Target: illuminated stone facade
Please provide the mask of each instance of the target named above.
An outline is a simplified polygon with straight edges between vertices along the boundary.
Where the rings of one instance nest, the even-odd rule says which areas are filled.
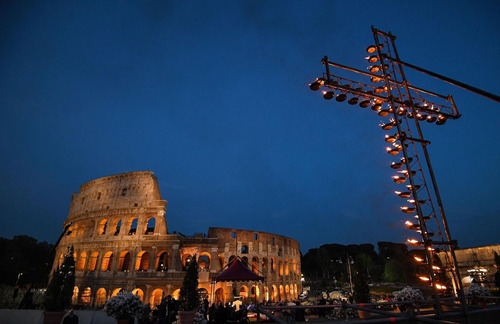
[[[494,261],[495,252],[500,256],[500,245],[492,245],[488,246],[476,247],[455,250],[455,254],[457,259],[457,263],[464,288],[470,284],[471,280],[475,280],[476,282],[480,282],[485,286],[489,288],[495,288],[495,281],[494,277],[498,269]],[[446,256],[444,252],[440,252],[438,255],[442,263],[444,264]]]
[[[300,251],[298,242],[290,238],[270,233],[228,228],[209,228],[208,234],[197,234],[190,238],[180,233],[169,233],[165,216],[167,204],[161,197],[157,180],[151,171],[120,174],[96,179],[81,186],[79,193],[73,194],[68,217],[64,224],[70,226],[57,248],[57,257],[54,261],[53,269],[57,268],[70,246],[74,246],[76,267],[76,279],[73,303],[88,306],[99,306],[122,289],[139,294],[145,303],[159,304],[162,296],[173,295],[177,299],[185,273],[184,269],[192,256],[196,255],[200,264],[199,281],[200,293],[206,294],[210,301],[231,301],[235,295],[240,295],[249,302],[266,300],[275,301],[295,300],[301,291]],[[267,279],[265,283],[237,282],[211,284],[212,277],[236,256],[241,257],[255,273],[264,274]]]

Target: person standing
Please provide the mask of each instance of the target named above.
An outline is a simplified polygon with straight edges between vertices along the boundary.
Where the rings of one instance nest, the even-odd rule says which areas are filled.
[[[62,323],[63,324],[78,324],[79,320],[77,315],[75,314],[73,309],[70,309],[67,316],[64,319]]]

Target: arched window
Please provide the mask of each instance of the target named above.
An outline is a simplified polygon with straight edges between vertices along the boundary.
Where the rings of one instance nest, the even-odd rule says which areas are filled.
[[[111,298],[115,296],[124,289],[120,288],[117,288],[115,289],[114,289],[111,295]]]
[[[72,230],[71,236],[74,237],[76,237],[78,233],[78,231],[79,225],[77,224],[75,224]]]
[[[256,304],[258,302],[259,296],[259,290],[258,286],[252,286],[251,293],[251,302]]]
[[[114,236],[118,236],[120,232],[122,222],[121,220],[117,218],[118,219],[114,219],[113,224],[114,232]]]
[[[98,234],[101,235],[107,234],[106,233],[107,225],[107,221],[108,220],[104,219],[99,222],[98,230]]]
[[[169,259],[169,253],[165,251],[162,251],[158,253],[156,263],[156,271],[168,271]]]
[[[241,248],[241,254],[248,254],[249,250],[247,245],[243,245]]]
[[[272,302],[278,302],[278,290],[276,285],[273,285],[271,289],[272,289],[271,294]]]
[[[284,301],[285,299],[284,293],[284,289],[283,285],[280,285],[279,288],[279,301]]]
[[[276,272],[276,261],[275,257],[272,257],[271,260],[271,270],[273,273]]]
[[[87,254],[86,252],[82,252],[76,266],[76,270],[81,271],[83,271],[85,269],[85,265],[87,256]]]
[[[81,297],[81,303],[86,306],[90,305],[91,301],[91,289],[90,287],[86,287],[83,291]]]
[[[182,262],[183,270],[185,271],[191,260],[192,256],[189,254],[184,254],[182,257]]]
[[[215,298],[214,296],[215,302],[216,304],[223,303],[225,303],[225,296],[224,289],[222,288],[218,288],[215,292]]]
[[[232,262],[236,257],[235,255],[232,255],[229,257],[228,264],[231,264]]]
[[[104,271],[111,271],[112,269],[113,256],[113,252],[111,251],[107,251],[109,252],[106,252],[103,258],[101,270]]]
[[[279,275],[282,276],[283,276],[283,262],[281,259],[277,262],[279,262]]]
[[[87,270],[91,271],[95,271],[96,270],[97,262],[99,254],[97,251],[94,251],[90,256],[88,264],[88,266]]]
[[[248,288],[244,285],[242,285],[240,289],[239,295],[242,299],[242,300],[245,305],[248,301]]]
[[[289,274],[289,270],[288,259],[285,259],[284,264],[284,272],[285,276]]]
[[[161,289],[155,289],[151,294],[150,300],[150,304],[153,305],[159,305],[161,302],[163,294],[163,290]]]
[[[148,218],[147,224],[144,226],[146,227],[144,233],[146,235],[150,235],[154,234],[155,227],[155,223],[156,221],[154,217],[153,217],[149,219]]]
[[[252,270],[255,274],[259,274],[258,265],[259,265],[259,261],[258,256],[257,258],[256,256],[252,258]]]
[[[72,298],[72,302],[70,302],[74,305],[76,305],[78,301],[79,289],[77,286],[74,286]]]
[[[127,251],[125,251],[121,253],[118,261],[118,265],[117,270],[120,271],[129,271],[130,267],[130,253]]]
[[[172,294],[172,298],[176,300],[179,300],[180,298],[180,289],[176,289]]]
[[[88,232],[88,237],[92,237],[94,233],[95,227],[94,229],[95,225],[95,220],[94,222],[93,220],[89,222],[89,228],[90,230]]]
[[[207,253],[202,253],[198,259],[199,268],[202,269],[210,269],[211,261],[210,255]]]
[[[141,251],[137,256],[135,270],[138,271],[147,271],[149,267],[149,253],[146,251]]]
[[[205,298],[209,299],[208,298],[208,293],[207,289],[203,288],[199,288],[197,292],[198,292],[198,295],[201,301],[202,300]]]
[[[137,218],[131,219],[128,233],[128,235],[135,235],[137,230],[137,225],[138,221]]]
[[[94,305],[97,306],[103,306],[106,301],[106,290],[103,288],[99,288],[96,293],[95,298]]]
[[[265,301],[269,301],[270,296],[269,295],[269,290],[267,286],[265,286],[264,289],[264,299]]]
[[[241,258],[242,259],[242,263],[249,268],[250,268],[248,259],[246,256]]]
[[[262,262],[262,271],[265,275],[267,273],[268,269],[268,259],[267,257],[263,257]]]
[[[285,300],[288,300],[286,301],[290,300],[290,292],[289,287],[287,284],[285,287]]]
[[[82,237],[84,235],[85,229],[85,225],[86,227],[85,223],[80,223],[79,227],[78,228],[78,234],[76,234],[80,237]]]

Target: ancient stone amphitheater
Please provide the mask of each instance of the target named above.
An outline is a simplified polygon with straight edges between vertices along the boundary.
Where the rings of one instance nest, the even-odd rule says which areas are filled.
[[[205,296],[212,302],[232,301],[235,296],[240,296],[248,302],[295,300],[301,291],[301,273],[299,243],[291,238],[270,233],[239,229],[210,227],[207,234],[188,236],[174,232],[169,232],[165,216],[167,204],[161,197],[157,179],[151,171],[125,173],[100,178],[81,185],[79,193],[73,194],[68,217],[63,226],[70,225],[58,246],[52,269],[56,269],[71,246],[73,246],[76,265],[76,281],[74,289],[73,303],[81,306],[98,307],[121,290],[131,291],[141,296],[144,303],[159,304],[163,296],[171,295],[178,298],[186,266],[195,254],[200,265],[199,280],[200,295]],[[212,278],[235,257],[241,258],[254,273],[266,276],[266,282],[213,282]]]

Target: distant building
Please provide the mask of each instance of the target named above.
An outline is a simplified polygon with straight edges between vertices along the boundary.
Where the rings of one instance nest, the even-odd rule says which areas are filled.
[[[495,264],[494,258],[495,252],[500,255],[500,245],[492,245],[490,246],[475,247],[455,250],[455,253],[459,270],[464,287],[466,287],[473,281],[481,283],[487,288],[491,288],[495,287],[495,274],[498,270]],[[442,263],[445,264],[445,253],[441,251],[438,255]]]
[[[125,173],[100,178],[81,185],[79,193],[73,194],[68,216],[63,225],[71,224],[57,248],[52,270],[61,264],[68,247],[74,246],[76,267],[76,281],[72,303],[88,306],[101,306],[108,299],[123,290],[138,294],[145,304],[159,304],[163,296],[171,295],[177,299],[185,272],[185,268],[195,254],[200,265],[199,280],[200,294],[208,297],[211,302],[233,301],[234,296],[241,296],[244,301],[250,302],[267,300],[276,301],[296,300],[301,290],[301,269],[299,243],[291,238],[270,233],[239,229],[210,227],[207,234],[199,234],[189,237],[179,233],[169,233],[165,216],[167,204],[161,197],[157,179],[151,171]],[[241,257],[251,270],[266,277],[266,282],[227,282],[211,284],[211,277],[237,256]]]

